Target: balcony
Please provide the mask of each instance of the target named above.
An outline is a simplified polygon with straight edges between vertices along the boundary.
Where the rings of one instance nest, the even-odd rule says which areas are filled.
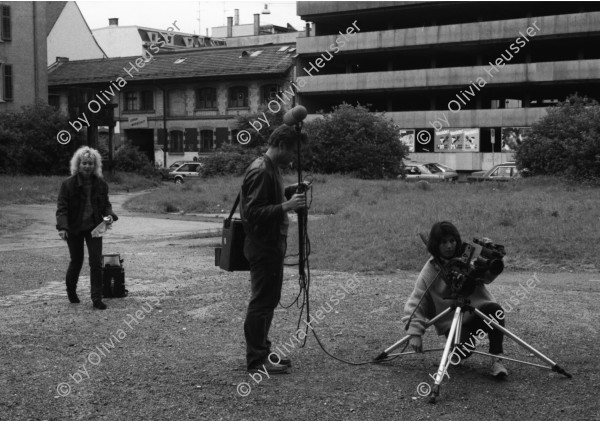
[[[301,90],[302,95],[314,93],[338,93],[410,89],[415,90],[437,88],[467,87],[473,83],[485,83],[481,89],[485,89],[486,85],[537,83],[596,80],[600,80],[600,60],[583,60],[506,65],[502,67],[488,65],[469,67],[407,70],[403,71],[341,74],[318,76],[301,76],[306,83]],[[482,78],[484,82],[478,82],[478,78]],[[299,73],[304,73],[303,69],[299,69]],[[476,93],[476,87],[472,89]]]
[[[539,28],[536,37],[550,37],[574,35],[589,35],[593,33],[600,33],[600,12],[572,14],[525,18],[521,19],[477,22],[463,24],[400,29],[371,32],[359,32],[349,40],[341,50],[341,55],[345,52],[371,51],[421,47],[444,44],[483,43],[505,39],[511,42],[521,36],[519,32],[526,34],[527,28],[532,26],[534,22]],[[320,54],[326,51],[336,40],[340,34],[325,36],[297,38],[297,50],[300,55],[315,54]],[[360,28],[360,18],[356,24]]]
[[[546,108],[542,107],[537,107],[533,108],[465,110],[451,113],[448,109],[428,111],[386,112],[384,117],[391,118],[400,128],[407,129],[433,128],[432,123],[441,119],[445,120],[443,124],[443,128],[511,127],[529,127],[538,120],[546,115]],[[318,114],[312,114],[307,117],[308,121],[318,118]]]

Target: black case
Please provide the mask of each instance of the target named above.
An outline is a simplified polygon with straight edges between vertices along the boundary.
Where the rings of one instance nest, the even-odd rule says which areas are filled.
[[[110,255],[104,256],[103,254],[103,264],[105,260],[105,257],[111,256],[117,256],[118,261],[118,265],[108,263],[103,265],[102,271],[103,293],[103,298],[120,298],[128,296],[128,292],[125,288],[125,280],[124,269],[122,265],[123,260],[119,258],[119,255]]]
[[[231,271],[250,271],[250,264],[244,255],[243,249],[244,249],[245,234],[242,221],[238,218],[232,218],[240,199],[239,193],[228,218],[223,221],[222,236],[221,247],[215,248],[215,264],[224,270]]]

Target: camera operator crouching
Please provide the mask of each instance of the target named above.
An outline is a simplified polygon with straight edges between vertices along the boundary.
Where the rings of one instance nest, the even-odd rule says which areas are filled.
[[[503,269],[501,260],[503,249],[499,260],[494,260],[492,267],[485,267],[483,271],[478,270],[477,278],[470,273],[464,274],[446,270],[446,276],[455,279],[436,280],[440,271],[439,263],[449,268],[462,257],[467,243],[463,243],[456,227],[450,221],[436,222],[431,229],[427,246],[429,252],[432,256],[425,264],[418,277],[413,292],[405,304],[403,322],[411,321],[407,333],[411,335],[409,343],[415,352],[423,352],[422,338],[427,326],[427,321],[433,319],[438,314],[451,307],[455,301],[457,294],[456,284],[472,284],[462,292],[469,301],[469,305],[488,315],[504,327],[504,311],[485,286],[493,281]],[[500,357],[503,352],[503,344],[504,334],[469,311],[464,313],[461,331],[460,343],[452,352],[452,356],[461,361],[470,356],[481,338],[487,333],[489,340],[489,353],[493,355],[491,369],[491,375],[500,379],[509,374]],[[434,325],[438,334],[448,336],[452,322],[452,314],[437,321]],[[472,264],[470,270],[474,270]]]

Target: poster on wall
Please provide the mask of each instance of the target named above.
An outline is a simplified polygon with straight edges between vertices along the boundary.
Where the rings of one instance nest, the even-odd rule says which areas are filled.
[[[415,130],[399,130],[400,142],[408,148],[409,153],[411,153],[415,152]]]
[[[503,152],[514,152],[518,146],[524,142],[528,137],[530,133],[531,129],[530,127],[502,127],[501,132],[501,148]]]
[[[480,134],[479,129],[474,128],[464,129],[454,129],[453,128],[440,130],[435,132],[435,152],[479,152],[480,140]]]

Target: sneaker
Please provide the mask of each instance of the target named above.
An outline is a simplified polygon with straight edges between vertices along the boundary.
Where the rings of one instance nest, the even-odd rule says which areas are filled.
[[[288,366],[281,364],[277,364],[267,361],[265,363],[248,369],[248,372],[259,372],[259,370],[264,373],[266,370],[269,375],[274,374],[288,374]]]
[[[93,301],[93,307],[97,309],[102,310],[106,309],[108,307],[100,300],[95,300],[97,301]]]
[[[507,376],[508,375],[508,371],[507,370],[500,359],[496,359],[493,363],[490,371],[491,375],[497,378],[503,378]]]
[[[80,301],[75,291],[67,291],[68,297],[70,303],[80,303]]]

